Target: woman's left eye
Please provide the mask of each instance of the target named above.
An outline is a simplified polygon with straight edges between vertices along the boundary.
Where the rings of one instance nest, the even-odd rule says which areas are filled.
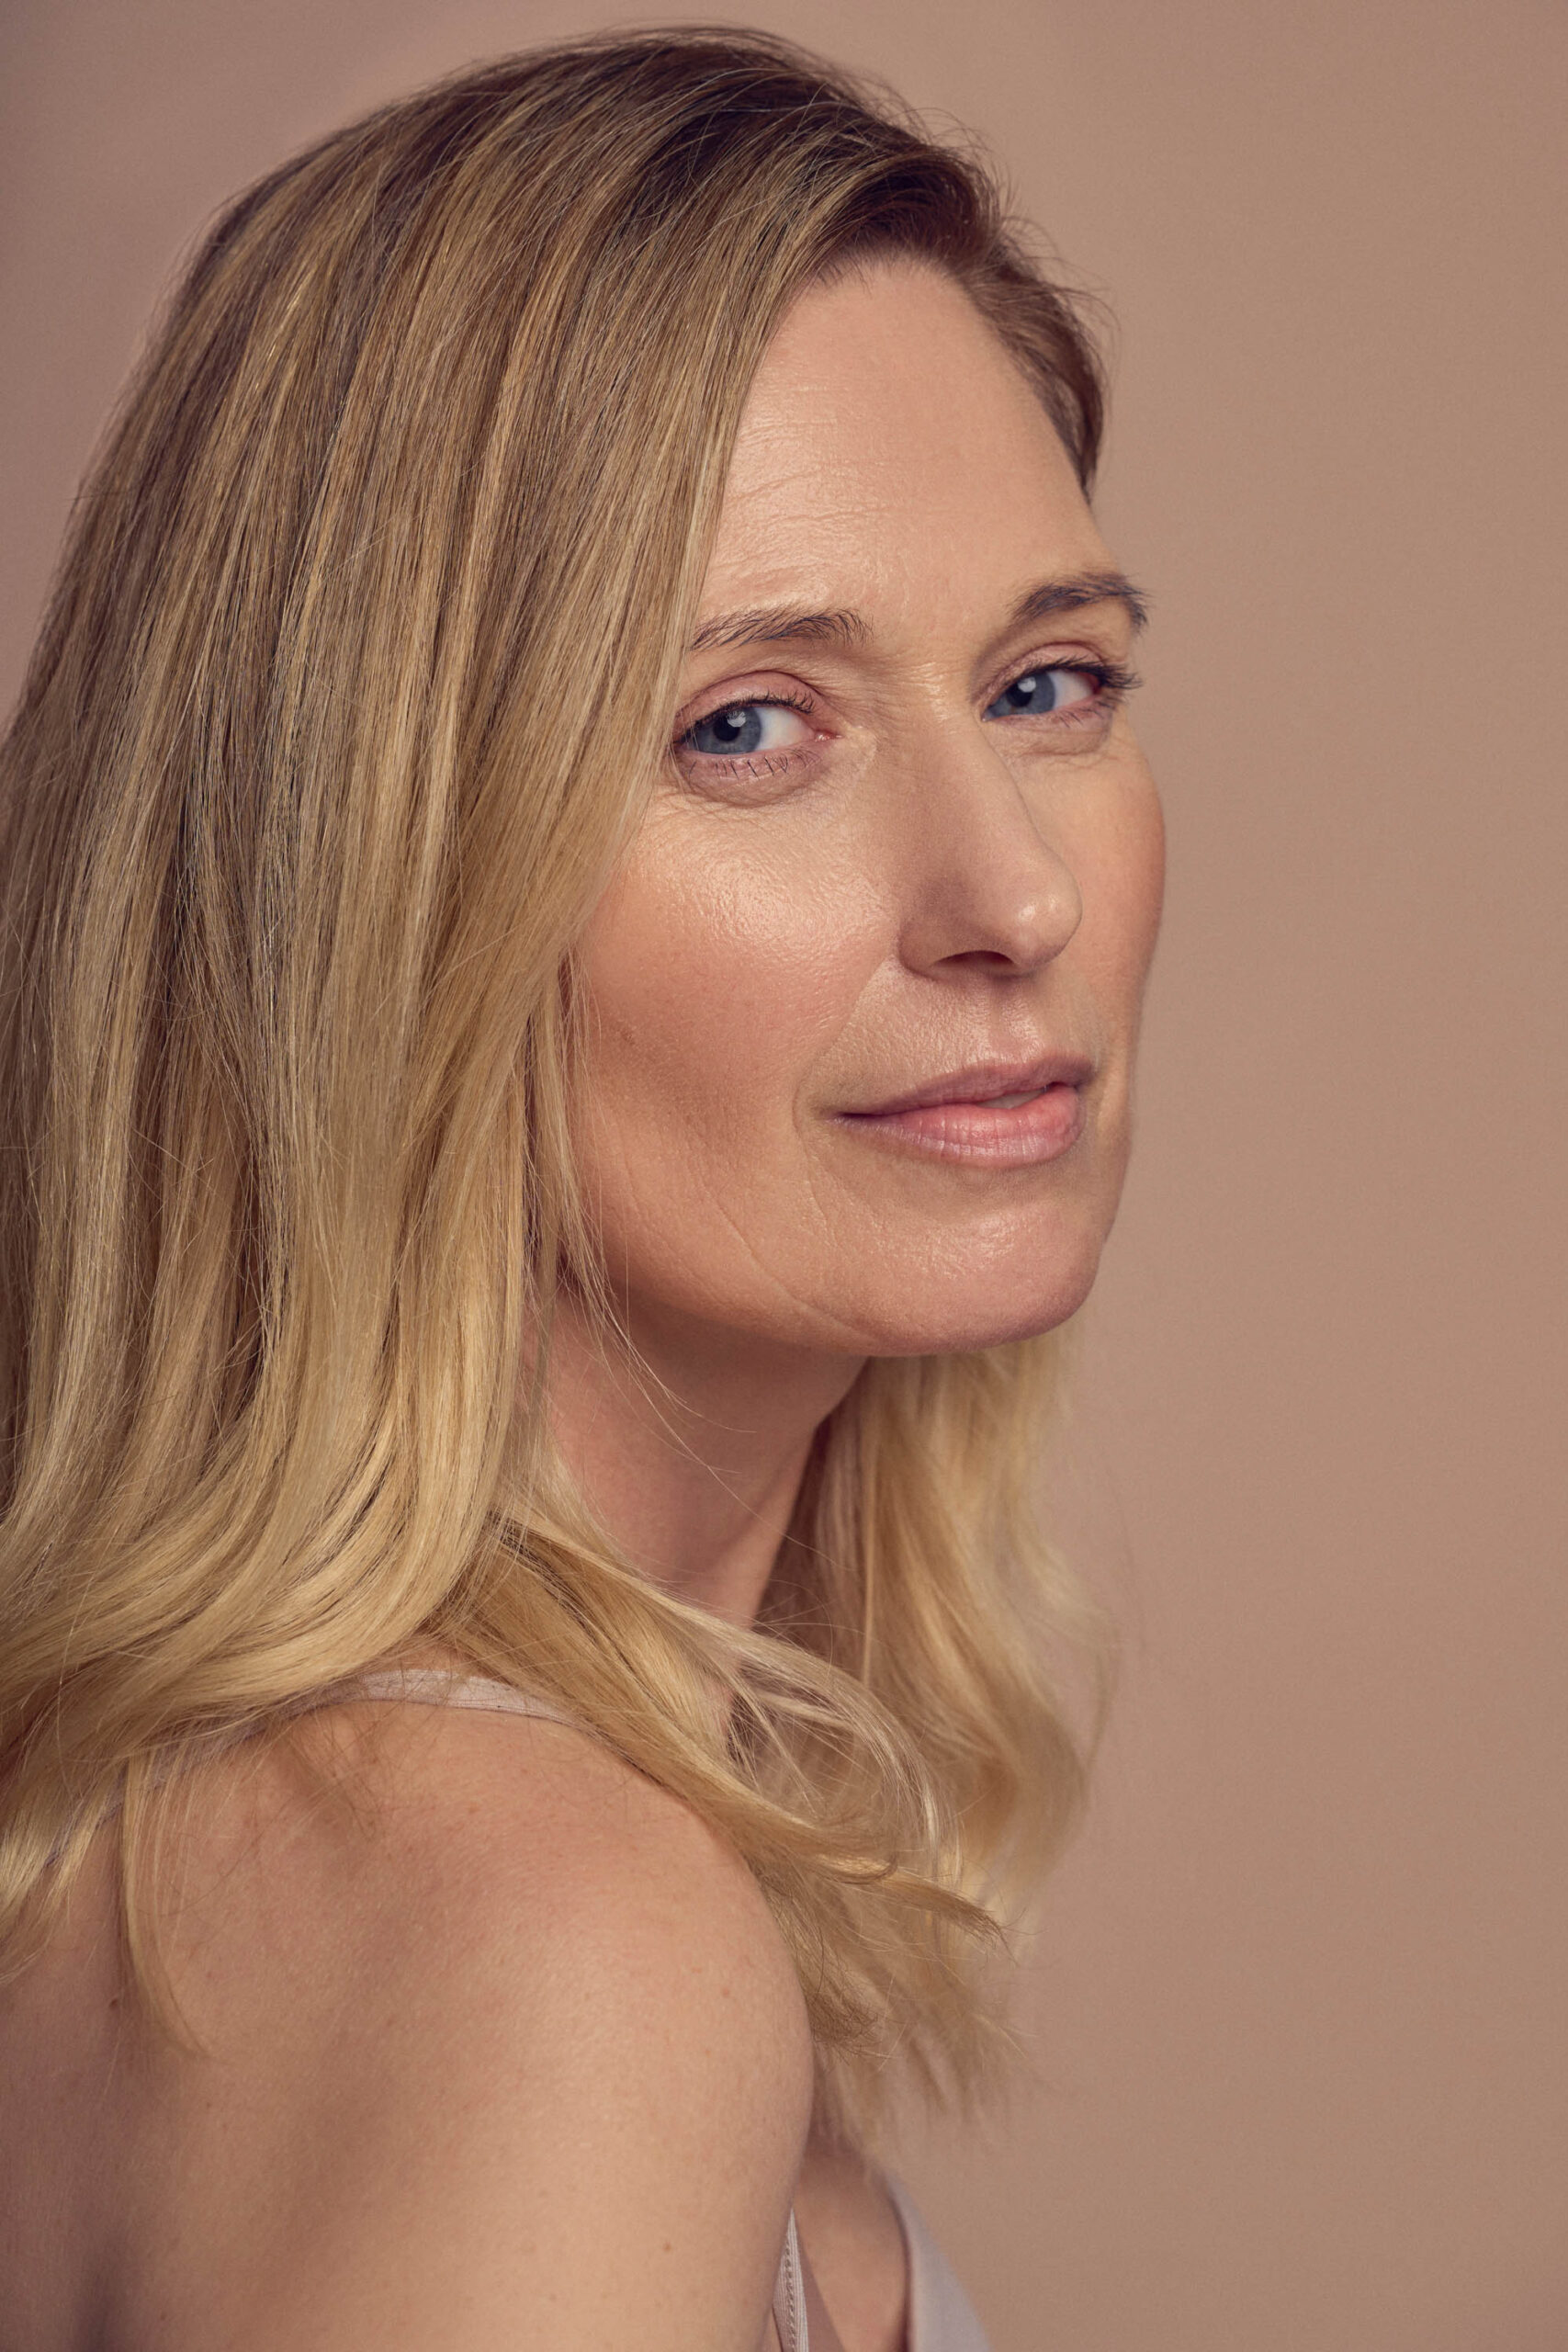
[[[795,749],[811,732],[800,713],[785,704],[769,701],[748,701],[721,707],[698,719],[681,738],[681,748],[705,758],[739,760],[781,754]]]
[[[1092,703],[1099,695],[1103,683],[1097,673],[1083,668],[1058,666],[1030,669],[1013,680],[983,712],[987,719],[1021,716],[1045,716],[1075,705]]]

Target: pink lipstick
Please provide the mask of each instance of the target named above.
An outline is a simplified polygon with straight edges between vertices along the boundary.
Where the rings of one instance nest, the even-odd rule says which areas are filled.
[[[1026,1064],[983,1063],[948,1073],[872,1107],[840,1113],[844,1122],[868,1138],[929,1157],[999,1168],[1041,1165],[1063,1156],[1079,1137],[1085,1122],[1084,1091],[1093,1070],[1083,1057],[1057,1053]]]

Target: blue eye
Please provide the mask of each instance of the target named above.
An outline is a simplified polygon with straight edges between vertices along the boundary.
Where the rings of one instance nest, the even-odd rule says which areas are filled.
[[[1044,716],[1068,706],[1090,699],[1099,681],[1084,669],[1055,667],[1029,670],[1011,682],[984,712],[986,719],[1020,716]]]
[[[784,753],[796,747],[807,731],[798,712],[780,702],[756,700],[722,707],[695,721],[681,739],[682,747],[704,758],[743,759],[759,754]]]
[[[687,740],[693,749],[706,756],[747,755],[761,749],[764,732],[761,707],[754,704],[728,707],[714,712],[698,721],[689,731]]]

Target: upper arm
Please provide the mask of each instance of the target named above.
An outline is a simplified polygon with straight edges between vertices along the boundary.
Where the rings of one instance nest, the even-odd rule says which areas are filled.
[[[190,2316],[157,2341],[420,2352],[646,2347],[646,2352],[753,2352],[760,2340],[811,2104],[810,2039],[789,1961],[749,1872],[683,1806],[600,1758],[571,1733],[489,1724],[446,1744],[482,1759],[478,1774],[390,1815],[365,1841],[344,1922],[330,1919],[330,1856],[306,1855],[304,1886],[276,1873],[260,1899],[293,1905],[260,1937],[261,1998],[243,1964],[238,1986],[207,1962],[209,2059],[196,2063],[176,2201],[207,2245],[224,2245],[226,2286],[214,2302],[213,2270],[174,2279]],[[522,1743],[547,1770],[493,1774]]]

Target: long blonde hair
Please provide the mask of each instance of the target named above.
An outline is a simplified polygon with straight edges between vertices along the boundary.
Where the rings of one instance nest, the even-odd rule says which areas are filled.
[[[766,1890],[799,1963],[832,2098],[861,2109],[892,2052],[933,2085],[973,2076],[988,2034],[978,1960],[1075,1807],[1081,1764],[1042,1657],[1076,1607],[1032,1525],[1027,1486],[1058,1353],[1052,1339],[972,1357],[872,1363],[822,1430],[759,1626],[741,1634],[671,1600],[615,1555],[552,1453],[539,1403],[552,1300],[564,1266],[592,1260],[567,1144],[575,1029],[570,951],[664,756],[680,663],[748,381],[781,314],[804,285],[878,252],[917,254],[962,283],[1031,377],[1088,485],[1100,433],[1100,379],[1071,303],[1025,259],[985,172],[829,67],[761,35],[692,31],[573,42],[473,71],[328,138],[233,203],[191,268],[88,482],[0,772],[0,1948],[20,1964],[95,1835],[118,1836],[132,1953],[146,1896],[146,1829],[177,1764],[216,1736],[280,1725],[321,1690],[430,1642],[559,1698],[730,1838]]]

